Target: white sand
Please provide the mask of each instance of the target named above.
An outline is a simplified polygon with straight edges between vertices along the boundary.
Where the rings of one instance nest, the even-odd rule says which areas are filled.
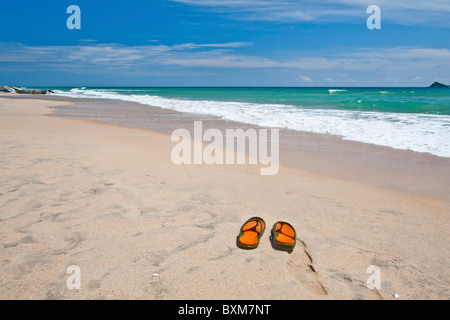
[[[449,299],[449,219],[450,205],[448,201],[389,190],[283,167],[276,176],[260,176],[258,166],[176,166],[171,162],[170,153],[173,146],[170,136],[150,131],[88,121],[55,118],[42,115],[52,112],[46,106],[63,103],[38,100],[0,98],[0,298],[5,299],[392,299],[395,292],[403,299]],[[256,215],[265,218],[267,228],[258,249],[250,251],[240,250],[235,244],[240,225],[248,218]],[[269,240],[270,229],[277,220],[289,221],[297,230],[297,246],[291,254],[273,249]],[[367,267],[377,264],[381,271],[381,290],[370,290],[366,287]],[[81,290],[69,290],[66,285],[68,265],[78,265],[81,271]]]

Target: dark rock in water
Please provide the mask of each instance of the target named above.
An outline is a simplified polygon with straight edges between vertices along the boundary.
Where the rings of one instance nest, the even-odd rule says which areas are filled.
[[[445,88],[450,88],[450,86],[449,85],[445,85],[441,83],[437,82],[434,82],[430,87]]]

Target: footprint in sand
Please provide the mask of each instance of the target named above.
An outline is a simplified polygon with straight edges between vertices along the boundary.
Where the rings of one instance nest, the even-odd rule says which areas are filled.
[[[350,299],[355,300],[382,300],[383,298],[377,289],[372,290],[367,287],[366,283],[360,280],[355,279],[349,275],[344,275],[343,279],[347,286],[351,296]]]
[[[291,276],[293,277],[300,287],[302,287],[307,291],[315,294],[321,296],[326,296],[327,292],[323,285],[322,285],[318,279],[316,271],[314,268],[312,259],[310,255],[306,249],[304,242],[297,238],[297,244],[295,249],[290,255],[290,259],[287,265],[287,269]]]

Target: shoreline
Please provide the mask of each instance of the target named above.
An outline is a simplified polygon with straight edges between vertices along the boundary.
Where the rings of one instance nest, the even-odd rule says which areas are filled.
[[[339,136],[280,128],[280,165],[335,178],[357,182],[383,188],[387,188],[397,191],[434,197],[443,200],[450,200],[450,158],[436,156],[431,154],[399,149],[349,140],[344,140]],[[257,129],[270,128],[228,120],[213,116],[185,113],[136,103],[102,99],[97,100],[87,99],[68,98],[56,96],[45,96],[37,99],[52,101],[73,102],[76,110],[67,112],[57,107],[52,108],[52,112],[49,116],[94,120],[121,125],[146,129],[170,135],[175,129],[182,128],[188,129],[192,134],[194,121],[203,120],[203,131],[212,128],[217,128],[224,133],[227,128]],[[105,118],[105,111],[98,113],[80,113],[80,110],[89,107],[106,109],[112,113],[120,113],[120,117]],[[136,116],[144,118],[141,122],[135,120]],[[32,99],[37,97],[30,96],[26,98]],[[115,106],[109,110],[107,106]],[[156,116],[156,120],[150,118]]]
[[[259,176],[259,166],[196,165],[176,166],[170,160],[172,144],[165,133],[95,121],[46,116],[55,107],[65,105],[69,110],[73,103],[40,99],[4,99],[0,97],[0,177],[0,257],[0,297],[4,299],[341,299],[393,299],[396,292],[402,299],[449,299],[448,247],[449,201],[341,179],[282,165],[276,176]],[[263,217],[269,226],[258,248],[250,251],[237,249],[235,243],[239,228],[246,219],[256,215]],[[291,254],[272,249],[269,239],[270,227],[277,220],[289,221],[297,230],[297,246]],[[71,265],[80,266],[82,276],[80,291],[66,288],[67,269]],[[381,267],[381,290],[371,290],[365,286],[370,264]],[[174,115],[169,124],[176,125],[192,123],[192,119]],[[169,129],[161,120],[168,114],[161,115],[155,122]]]

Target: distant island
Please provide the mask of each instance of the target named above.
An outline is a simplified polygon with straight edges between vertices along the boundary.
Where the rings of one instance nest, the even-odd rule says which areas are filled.
[[[450,86],[448,85],[443,84],[438,82],[434,82],[430,87],[437,88],[442,88],[447,87],[445,88],[450,88]]]

